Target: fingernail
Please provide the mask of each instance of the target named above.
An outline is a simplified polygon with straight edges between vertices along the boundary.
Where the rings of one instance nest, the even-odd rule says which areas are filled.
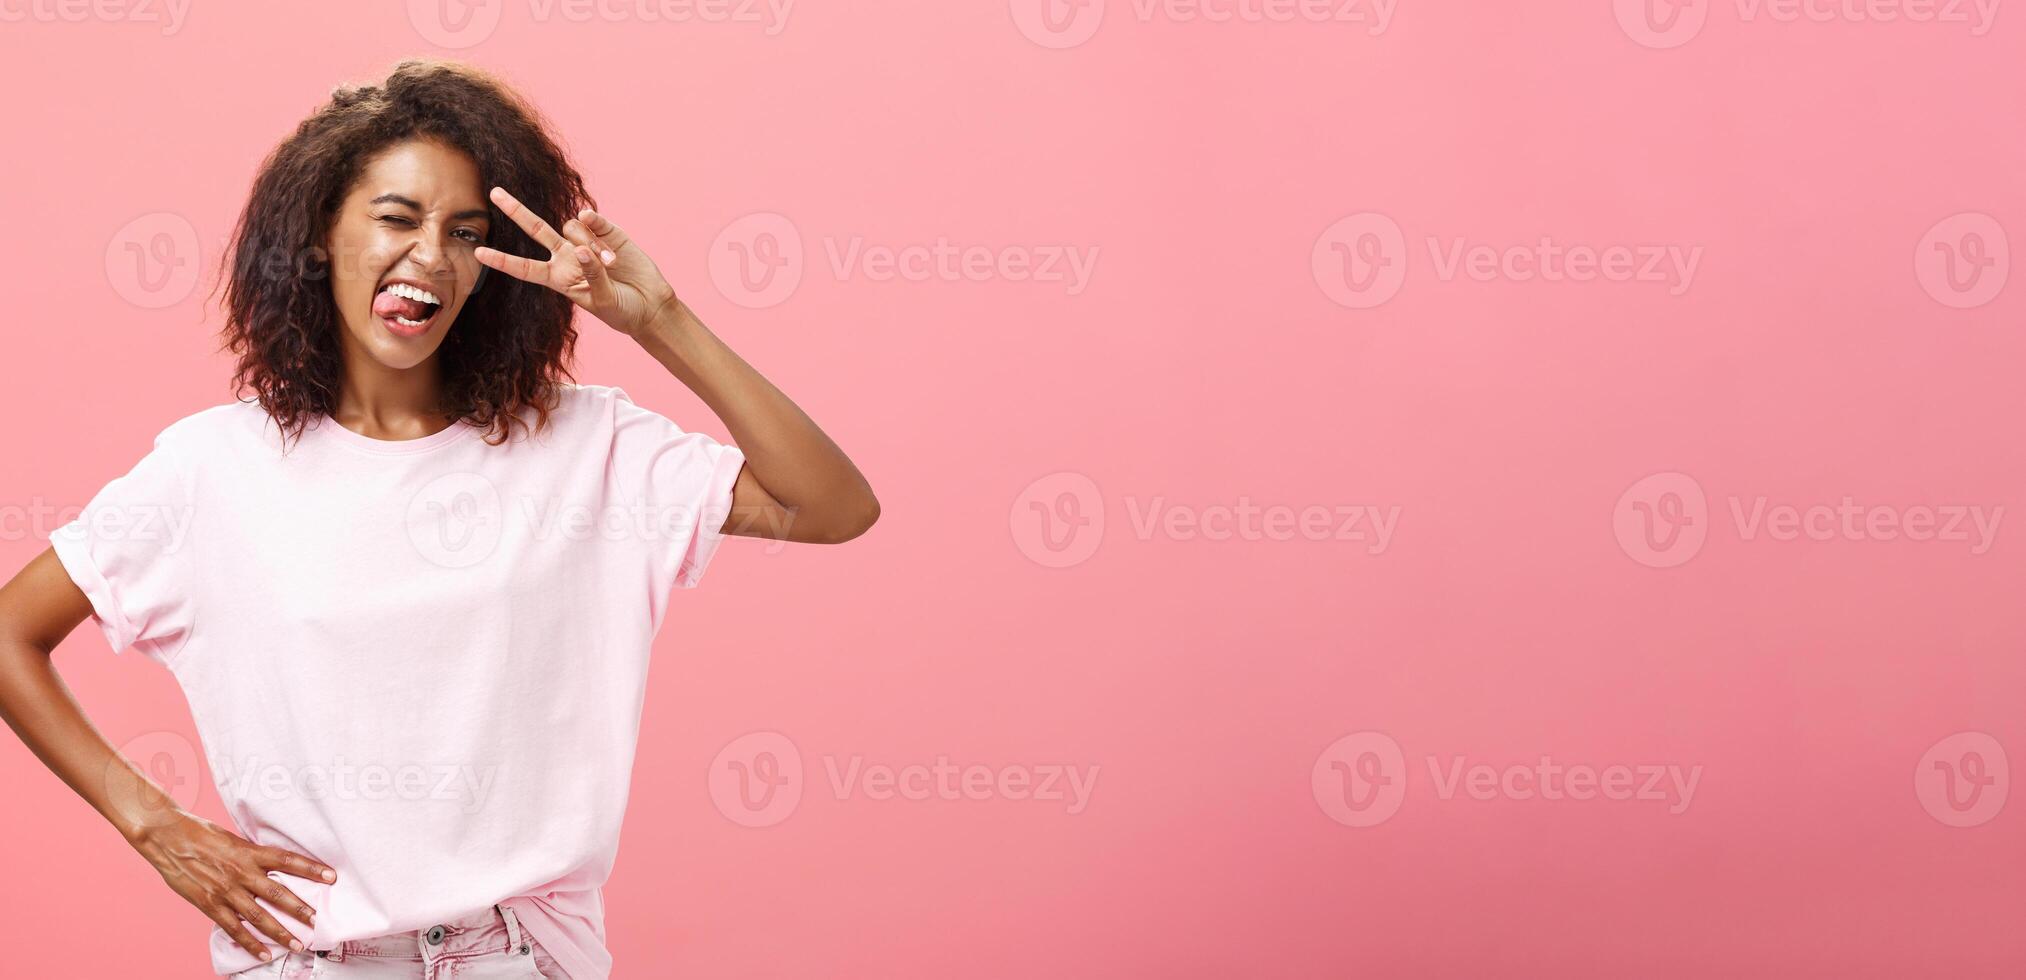
[[[615,253],[610,250],[606,250],[601,253],[604,261],[609,264],[617,259]]]
[[[259,954],[259,958],[263,961],[271,960],[272,956],[271,952],[263,949]]]
[[[331,870],[327,869],[322,872],[322,878],[327,882],[335,880],[335,872]]]

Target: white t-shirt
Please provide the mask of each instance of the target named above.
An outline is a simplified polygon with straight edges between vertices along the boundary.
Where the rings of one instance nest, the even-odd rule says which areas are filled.
[[[495,446],[465,422],[419,440],[378,441],[321,418],[284,455],[276,425],[250,400],[209,408],[171,424],[129,473],[110,482],[51,542],[115,652],[131,646],[169,668],[185,692],[216,787],[238,832],[252,841],[310,855],[339,871],[335,885],[274,873],[318,912],[314,930],[267,906],[314,950],[343,940],[425,928],[505,901],[575,980],[607,978],[601,889],[612,866],[630,783],[650,651],[673,589],[695,587],[717,547],[744,456],[738,448],[680,428],[609,386],[567,386],[547,430]],[[226,975],[259,963],[215,926],[209,943],[215,970]]]

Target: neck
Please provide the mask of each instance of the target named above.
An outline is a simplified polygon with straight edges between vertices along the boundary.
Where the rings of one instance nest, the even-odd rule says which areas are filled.
[[[431,435],[455,423],[441,408],[442,387],[437,359],[434,355],[412,368],[392,368],[347,345],[345,372],[332,416],[343,426],[370,437],[399,440]]]

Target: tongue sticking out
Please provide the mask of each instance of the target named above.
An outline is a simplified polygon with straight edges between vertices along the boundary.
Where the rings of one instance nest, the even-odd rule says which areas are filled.
[[[400,316],[412,321],[421,321],[427,319],[434,310],[435,306],[395,295],[389,292],[381,292],[375,296],[372,308],[375,315],[385,317]]]

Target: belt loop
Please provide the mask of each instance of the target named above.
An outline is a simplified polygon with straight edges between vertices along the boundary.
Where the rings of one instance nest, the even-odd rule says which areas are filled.
[[[509,939],[509,952],[522,953],[527,952],[527,945],[524,939],[517,915],[514,909],[502,903],[498,903],[493,907],[500,911],[506,923]]]

